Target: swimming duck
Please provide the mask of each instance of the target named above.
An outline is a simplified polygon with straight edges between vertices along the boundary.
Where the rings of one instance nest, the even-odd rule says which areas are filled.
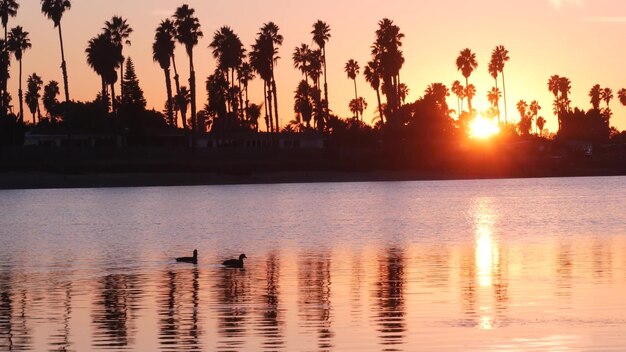
[[[176,258],[177,263],[178,262],[187,263],[197,264],[197,250],[194,250],[193,252],[193,256],[191,257],[182,257]]]
[[[243,259],[247,259],[246,255],[245,254],[241,254],[239,257],[239,259],[232,259],[224,261],[222,264],[223,265],[227,267],[234,268],[242,268],[244,267],[244,263]]]

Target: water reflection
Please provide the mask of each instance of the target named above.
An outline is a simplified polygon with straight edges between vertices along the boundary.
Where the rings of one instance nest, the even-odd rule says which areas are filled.
[[[27,295],[28,291],[26,287],[18,284],[18,282],[24,279],[13,275],[9,269],[0,273],[0,347],[9,351],[32,350],[32,338],[30,324],[31,322]]]
[[[275,351],[284,348],[284,338],[283,334],[284,316],[284,308],[282,308],[280,296],[280,285],[279,281],[280,275],[280,260],[278,256],[275,252],[270,252],[265,262],[264,275],[264,279],[261,284],[262,290],[260,290],[258,302],[261,313],[261,317],[257,323],[256,329],[263,338],[262,344],[264,350]]]
[[[248,328],[251,302],[252,298],[251,293],[251,271],[247,269],[219,269],[218,278],[215,288],[217,306],[216,311],[217,316],[218,350],[223,351],[239,351],[244,344],[246,335]]]
[[[378,277],[375,290],[375,297],[376,303],[374,306],[380,341],[384,351],[398,351],[401,345],[405,343],[406,326],[405,319],[406,312],[405,297],[405,289],[406,285],[405,272],[405,259],[403,250],[396,248],[389,248],[379,256],[378,263]]]
[[[298,264],[298,278],[299,296],[298,309],[305,328],[312,329],[317,333],[317,339],[318,349],[323,351],[332,350],[334,333],[332,327],[331,281],[331,258],[329,252],[323,252],[319,253],[309,253],[301,256],[301,260]]]

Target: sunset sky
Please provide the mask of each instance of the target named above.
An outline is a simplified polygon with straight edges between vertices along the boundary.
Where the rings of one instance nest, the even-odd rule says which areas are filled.
[[[626,109],[619,104],[616,91],[626,86],[623,64],[626,53],[626,2],[619,0],[455,0],[421,1],[410,0],[380,1],[364,0],[357,2],[321,0],[306,4],[290,0],[270,0],[263,2],[252,0],[211,2],[203,0],[186,0],[196,10],[205,36],[195,50],[199,107],[206,101],[204,82],[216,64],[208,48],[213,32],[223,25],[231,26],[249,48],[263,22],[274,21],[279,25],[285,40],[281,48],[277,74],[281,126],[293,118],[293,92],[302,76],[293,67],[291,56],[294,48],[301,43],[313,44],[310,33],[313,22],[320,19],[331,25],[332,37],[327,47],[330,108],[343,117],[351,116],[347,104],[353,96],[353,85],[343,71],[344,63],[352,57],[363,67],[368,60],[378,21],[384,17],[392,18],[406,36],[404,40],[405,65],[400,79],[410,87],[409,101],[417,100],[429,83],[442,82],[449,87],[454,80],[464,78],[456,69],[455,58],[460,50],[467,47],[476,52],[480,66],[470,79],[479,92],[473,105],[480,110],[488,106],[486,93],[493,85],[493,80],[486,71],[491,50],[500,43],[509,50],[511,59],[505,68],[509,120],[520,120],[514,105],[520,100],[538,100],[543,109],[539,113],[548,120],[547,128],[555,133],[557,124],[552,111],[552,97],[547,88],[548,77],[557,74],[571,78],[573,106],[590,109],[588,92],[595,83],[612,88],[616,97],[611,104],[614,114],[611,124],[622,130],[626,129]],[[162,110],[166,99],[164,77],[159,65],[152,62],[151,47],[155,29],[161,20],[171,15],[184,2],[172,0],[72,0],[72,10],[63,18],[64,39],[70,82],[71,99],[92,100],[100,88],[100,78],[87,66],[84,52],[89,39],[99,33],[105,22],[115,15],[124,16],[133,28],[132,46],[123,48],[125,56],[133,59],[150,107]],[[22,1],[17,17],[9,20],[9,28],[21,25],[29,32],[33,48],[24,54],[24,82],[29,73],[36,72],[47,82],[52,79],[62,82],[58,37],[52,23],[41,14],[39,0]],[[376,95],[360,74],[357,83],[361,94],[369,104],[364,120],[370,121],[376,111]],[[183,49],[178,47],[177,59],[182,83],[188,79],[188,65]],[[262,84],[257,80],[250,86],[251,102],[262,103]],[[15,103],[17,99],[17,64],[13,64],[10,87]],[[451,95],[449,102],[451,108],[457,108],[457,99]]]

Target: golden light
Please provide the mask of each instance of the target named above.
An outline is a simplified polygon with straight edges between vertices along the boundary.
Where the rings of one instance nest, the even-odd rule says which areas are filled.
[[[498,125],[492,120],[486,118],[479,114],[477,114],[470,124],[470,137],[478,139],[486,139],[491,137],[499,133],[500,129]]]

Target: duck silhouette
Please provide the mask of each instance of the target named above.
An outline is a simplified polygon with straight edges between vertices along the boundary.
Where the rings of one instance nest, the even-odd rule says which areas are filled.
[[[184,263],[188,263],[197,264],[197,250],[194,250],[193,252],[193,256],[191,257],[182,257],[176,258],[176,262]]]
[[[243,268],[244,266],[244,259],[248,259],[247,258],[245,254],[241,254],[238,259],[230,259],[223,262],[222,265],[226,267],[233,268]]]

